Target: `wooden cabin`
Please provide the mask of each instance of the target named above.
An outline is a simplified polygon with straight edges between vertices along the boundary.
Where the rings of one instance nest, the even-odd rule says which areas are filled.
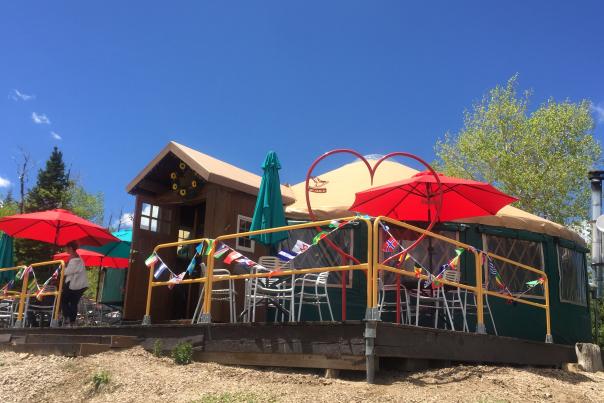
[[[202,237],[214,238],[220,235],[248,231],[262,177],[177,143],[171,142],[127,185],[127,191],[136,197],[134,218],[131,261],[127,279],[124,306],[124,320],[140,320],[144,316],[148,284],[149,270],[144,261],[158,244]],[[166,287],[158,287],[154,290],[151,314],[154,322],[190,318],[198,300],[200,286],[196,284],[176,287],[170,290]],[[185,270],[192,255],[192,247],[164,249],[159,256],[176,274]],[[227,243],[233,248],[256,258],[267,253],[264,247],[246,238],[239,238],[235,241]],[[228,320],[228,309],[220,304],[214,304],[212,315],[216,321]],[[288,187],[282,187],[284,204],[292,203],[294,199]]]

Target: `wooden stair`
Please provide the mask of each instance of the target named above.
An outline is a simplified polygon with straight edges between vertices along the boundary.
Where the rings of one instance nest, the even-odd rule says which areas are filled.
[[[17,335],[5,334],[0,335],[0,350],[44,355],[57,355],[73,357],[80,356],[86,356],[103,352],[128,348],[140,344],[139,338],[135,336],[117,335],[92,335],[70,334],[52,334],[36,333],[34,334]]]

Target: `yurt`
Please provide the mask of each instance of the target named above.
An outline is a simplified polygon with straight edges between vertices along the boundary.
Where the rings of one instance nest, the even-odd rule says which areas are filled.
[[[588,250],[584,241],[578,234],[563,226],[511,206],[505,206],[494,216],[476,217],[438,224],[433,231],[485,251],[493,253],[544,271],[549,279],[552,335],[555,342],[567,344],[592,340],[590,320],[586,254]],[[334,219],[355,215],[349,209],[354,201],[355,193],[376,186],[380,186],[413,176],[419,171],[394,161],[386,160],[379,167],[371,184],[368,169],[362,161],[350,163],[333,170],[319,174],[311,180],[310,202],[317,219]],[[485,319],[488,333],[544,341],[545,316],[542,309],[518,303],[512,303],[504,298],[492,298],[488,299],[490,313]],[[497,270],[510,294],[543,303],[543,289],[539,287],[530,288],[525,284],[535,280],[534,274],[507,264],[498,264]],[[365,276],[360,272],[351,272],[345,282],[346,290],[345,302],[347,319],[362,319],[365,308]],[[286,206],[286,215],[292,222],[309,220],[306,199],[305,181],[290,186],[296,201]],[[416,258],[437,267],[451,252],[450,247],[436,243],[429,245],[425,241],[415,249]],[[341,284],[338,278],[332,281],[329,291],[336,320],[341,318]],[[363,237],[363,231],[353,231],[348,243],[356,255],[366,253],[366,241]],[[473,281],[474,263],[467,259],[461,259],[462,281]],[[378,157],[369,157],[368,162],[374,165]]]

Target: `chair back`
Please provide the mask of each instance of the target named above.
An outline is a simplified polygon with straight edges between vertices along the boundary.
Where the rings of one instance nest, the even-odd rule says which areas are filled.
[[[445,269],[442,276],[443,279],[449,281],[458,283],[460,282],[461,274],[461,270]]]
[[[277,257],[273,256],[263,256],[259,258],[258,264],[271,271],[273,271],[281,269],[285,269],[290,267],[289,262],[284,262]]]
[[[317,279],[317,283],[321,285],[327,285],[327,281],[329,276],[329,272],[322,272],[318,275]]]

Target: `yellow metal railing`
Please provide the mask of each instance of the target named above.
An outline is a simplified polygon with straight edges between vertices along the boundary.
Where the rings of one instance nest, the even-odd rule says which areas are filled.
[[[144,321],[149,323],[153,288],[156,287],[173,285],[175,284],[168,281],[154,281],[154,273],[156,264],[149,267],[149,273],[148,288],[146,304],[145,317]],[[159,250],[174,247],[196,244],[202,244],[206,247],[210,240],[206,238],[202,238],[198,239],[188,240],[157,245],[152,252],[157,254]],[[188,284],[205,283],[207,278],[203,276],[201,277],[188,279],[179,281],[179,284]]]
[[[473,285],[450,281],[443,278],[438,279],[438,283],[463,289],[474,294],[476,302],[477,332],[485,332],[484,313],[484,296],[487,295],[512,301],[543,309],[546,316],[546,341],[551,341],[551,328],[548,277],[544,271],[511,260],[494,254],[481,251],[472,246],[397,220],[382,216],[371,219],[357,216],[339,219],[339,221],[353,221],[364,222],[367,226],[367,262],[349,265],[300,269],[288,269],[270,273],[231,274],[214,275],[216,245],[223,241],[255,235],[309,228],[317,228],[330,224],[333,220],[318,221],[275,228],[219,236],[212,242],[206,238],[161,244],[154,247],[154,253],[166,248],[199,243],[210,244],[207,262],[207,270],[205,276],[180,281],[178,284],[204,283],[205,289],[202,314],[208,322],[211,317],[212,291],[213,283],[220,281],[299,275],[322,272],[337,272],[353,270],[364,270],[367,277],[366,301],[367,315],[375,315],[378,308],[378,274],[380,270],[421,280],[430,280],[429,276],[389,266],[379,261],[379,239],[380,227],[384,223],[401,227],[453,245],[457,248],[462,248],[474,256],[475,281]],[[538,274],[543,280],[545,303],[541,304],[518,296],[506,295],[485,289],[483,282],[483,256],[517,266],[518,268]],[[175,284],[168,281],[154,281],[154,265],[150,269],[146,309],[144,322],[150,323],[150,313],[153,287]],[[373,316],[372,319],[379,319]]]
[[[484,332],[485,327],[484,320],[484,305],[483,296],[487,295],[512,301],[544,309],[546,317],[546,341],[552,342],[549,297],[549,287],[547,274],[543,271],[494,254],[480,251],[472,246],[397,220],[386,217],[378,217],[374,219],[373,270],[373,294],[372,306],[377,308],[378,271],[383,270],[409,277],[417,278],[423,280],[429,280],[429,277],[423,274],[419,275],[415,273],[381,264],[378,259],[379,235],[380,223],[387,223],[407,229],[450,244],[474,254],[475,270],[475,285],[469,285],[438,278],[439,283],[456,287],[473,292],[476,300],[477,331]],[[521,298],[494,292],[484,288],[483,279],[483,265],[481,254],[500,261],[517,266],[518,268],[538,274],[543,278],[545,305]]]
[[[352,221],[364,222],[367,227],[367,262],[358,264],[326,267],[321,267],[302,269],[289,269],[268,273],[230,274],[213,275],[215,260],[214,255],[217,244],[223,241],[254,235],[296,230],[300,229],[321,227],[328,225],[335,220],[329,220],[291,225],[282,227],[224,235],[217,237],[211,245],[208,255],[208,265],[205,277],[183,280],[178,284],[197,283],[205,283],[204,299],[202,310],[203,318],[209,321],[212,301],[212,287],[214,282],[223,281],[298,275],[323,272],[339,272],[353,270],[362,270],[367,272],[367,305],[370,306],[372,288],[370,279],[372,278],[371,268],[372,254],[372,233],[370,220],[359,217],[338,218],[339,222]],[[144,323],[150,323],[151,292],[153,287],[173,284],[169,282],[153,282],[154,267],[150,268],[146,311]],[[189,244],[198,244],[203,241],[208,242],[206,238],[162,244],[155,247],[154,252],[166,248]]]
[[[25,265],[7,268],[1,268],[0,272],[26,270],[21,280],[22,284],[20,293],[16,291],[10,292],[15,298],[19,297],[19,301],[16,326],[22,325],[26,299],[30,297],[36,297],[55,296],[55,301],[53,307],[52,321],[51,324],[55,326],[58,322],[60,303],[64,278],[64,273],[65,263],[61,260],[52,260]],[[36,268],[51,265],[59,265],[61,268],[59,274],[59,281],[57,289],[55,291],[51,291],[39,293],[38,292],[30,293],[28,292],[29,280],[29,273],[26,269],[31,266],[33,271]]]

